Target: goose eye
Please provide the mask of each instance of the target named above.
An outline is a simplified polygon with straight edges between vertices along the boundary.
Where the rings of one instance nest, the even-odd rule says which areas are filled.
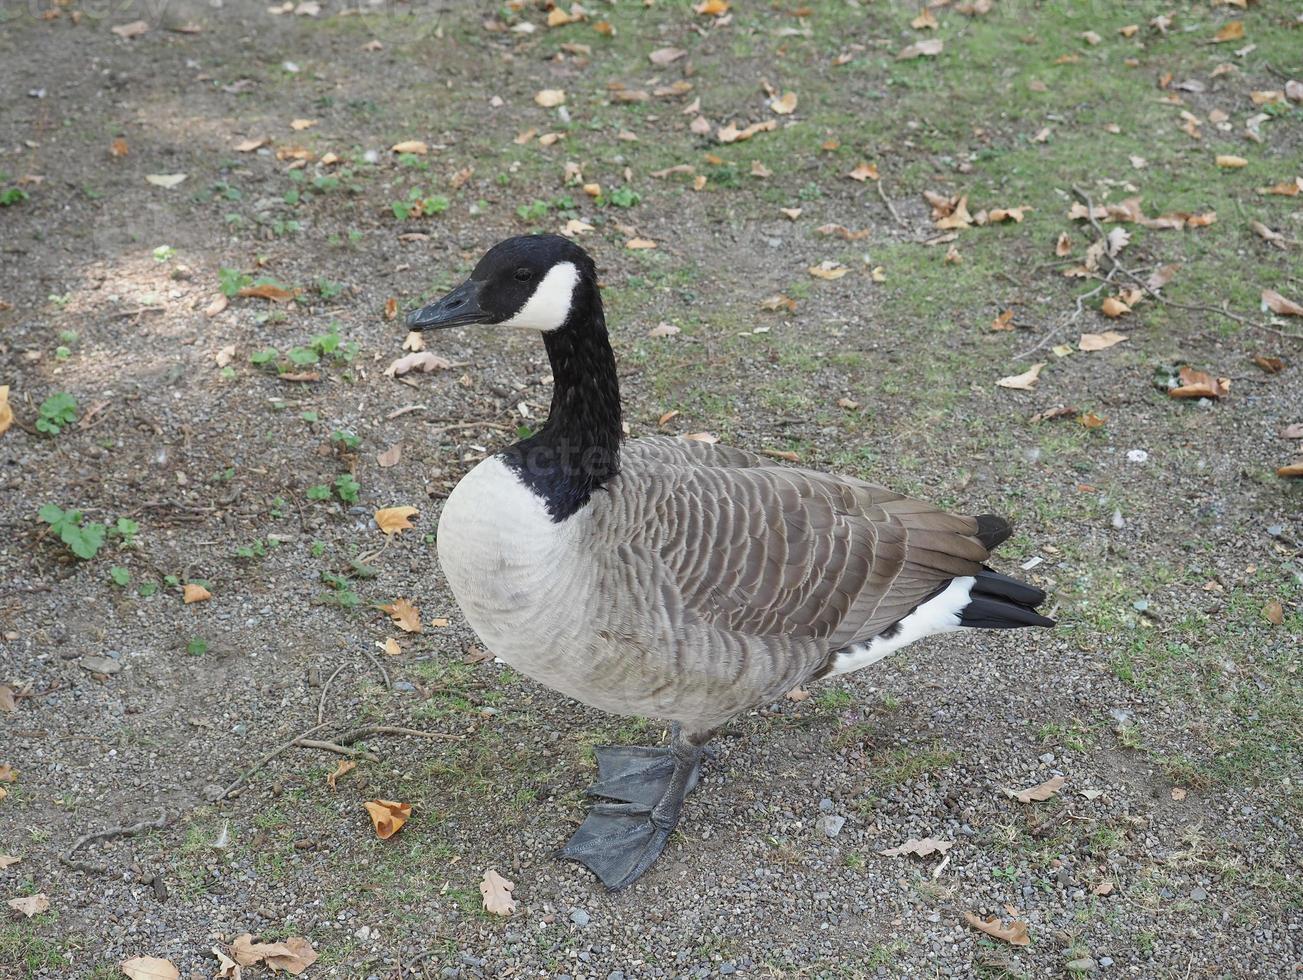
[[[514,272],[514,277],[517,281],[526,282],[533,278],[533,271],[527,268],[519,268]]]

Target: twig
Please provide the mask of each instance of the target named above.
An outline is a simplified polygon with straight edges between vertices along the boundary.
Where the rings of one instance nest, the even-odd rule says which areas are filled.
[[[890,200],[887,196],[884,189],[882,180],[880,179],[874,182],[878,195],[890,213],[895,222],[899,227],[906,228],[908,227],[907,223],[903,220]]]
[[[364,647],[363,651],[368,658],[380,673],[383,679],[386,689],[392,690],[392,683],[389,675],[386,669],[378,658],[368,649]]]
[[[397,726],[383,725],[370,725],[359,728],[340,736],[336,740],[338,744],[346,746],[373,735],[397,735],[421,737],[433,739],[453,741],[463,741],[466,736],[426,731]]]
[[[301,740],[327,726],[327,723],[319,723],[296,736],[270,752],[228,786],[217,798],[214,802],[226,799],[233,792],[239,788],[266,765],[289,749],[293,747]]]
[[[1223,316],[1246,327],[1265,331],[1286,339],[1303,341],[1303,335],[1289,333],[1253,320],[1223,308],[1200,304],[1187,304],[1168,299],[1149,286],[1146,281],[1105,251],[1102,257],[1107,259],[1111,266],[1110,272],[1117,271],[1129,279],[1155,301],[1173,308],[1194,312],[1210,313]],[[1071,190],[1085,205],[1089,222],[1102,239],[1107,240],[1107,236],[1094,213],[1093,203],[1089,195],[1082,189],[1074,185]]]
[[[344,669],[347,664],[340,664],[329,677],[323,686],[322,692],[319,701],[317,714],[318,728],[323,727],[324,723],[324,713],[326,701],[330,687],[336,676]]]
[[[439,434],[445,432],[470,428],[483,427],[491,428],[500,430],[509,431],[511,427],[503,424],[486,421],[472,421],[435,427],[429,430],[429,434]]]
[[[132,825],[115,826],[79,837],[66,852],[59,855],[59,861],[66,866],[83,872],[100,874],[107,873],[107,867],[73,859],[73,854],[85,845],[96,840],[130,836],[149,830],[160,830],[165,828],[170,821],[165,810],[160,810],[159,815],[153,820],[142,820]]]
[[[379,761],[378,757],[365,750],[347,747],[331,741],[312,739],[297,739],[294,744],[296,746],[323,750],[350,757],[362,758],[366,761],[373,762]]]

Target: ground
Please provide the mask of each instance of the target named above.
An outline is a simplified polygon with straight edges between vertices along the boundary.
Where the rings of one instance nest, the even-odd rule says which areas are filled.
[[[185,977],[211,977],[235,936],[307,937],[321,957],[304,976],[983,976],[1285,977],[1303,962],[1300,777],[1303,491],[1274,472],[1293,458],[1282,428],[1301,419],[1298,323],[1259,308],[1264,288],[1301,300],[1299,197],[1259,191],[1299,177],[1300,120],[1297,4],[1211,6],[1153,2],[936,5],[931,29],[912,4],[736,2],[722,18],[680,0],[588,2],[588,17],[554,27],[532,3],[268,7],[264,2],[40,3],[0,7],[1,357],[15,422],[1,438],[2,621],[0,761],[18,772],[0,806],[0,897],[48,896],[49,911],[0,920],[0,977],[111,978],[130,956],[167,957]],[[651,874],[617,895],[553,853],[583,818],[594,743],[663,741],[657,721],[611,718],[556,696],[478,652],[440,573],[434,541],[441,500],[470,465],[545,415],[551,379],[537,339],[466,329],[429,338],[453,368],[392,379],[382,373],[404,343],[401,312],[453,285],[495,240],[570,222],[599,263],[632,435],[696,432],[1015,522],[996,564],[1047,589],[1056,630],[950,634],[741,718],[722,733],[679,833]],[[1085,196],[1096,208],[1141,195],[1144,215],[1188,214],[1169,229],[1104,216],[1099,230],[1131,232],[1117,260],[1140,276],[1179,263],[1170,283],[1111,321],[1099,303],[1136,283],[1102,257],[1092,278],[1064,277],[1100,232],[1067,212]],[[320,718],[328,742],[363,724],[403,726],[448,738],[374,734],[333,790],[325,779],[342,757],[325,748],[290,747],[218,802],[221,791]],[[390,840],[377,839],[362,803],[377,798],[411,803],[411,821]],[[1168,397],[1182,365],[1231,381],[1221,400]],[[923,193],[966,196],[974,222],[948,241]],[[490,867],[515,882],[515,914],[487,915],[477,886]],[[964,914],[1027,924],[1029,945],[1013,945],[973,929]],[[415,506],[414,528],[387,540],[371,518],[377,507]],[[419,606],[425,632],[403,633],[377,606],[404,597]],[[953,842],[944,857],[885,857],[880,851],[926,836]],[[164,829],[92,841],[60,863],[79,836],[159,817]],[[1005,794],[1063,775],[1051,799],[1026,805]],[[237,294],[263,278],[299,294],[288,303]],[[1080,333],[1123,332],[1106,350],[1077,351]],[[747,141],[721,142],[720,127],[772,122]],[[1030,391],[994,383],[1046,363]],[[936,38],[940,54],[897,58],[905,46]],[[834,280],[807,271],[827,260],[849,270]],[[538,105],[539,90],[564,90],[564,108]],[[186,583],[212,594],[187,605]]]

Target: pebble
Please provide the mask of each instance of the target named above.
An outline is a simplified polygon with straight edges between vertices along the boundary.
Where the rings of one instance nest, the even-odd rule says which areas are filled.
[[[583,908],[574,908],[570,914],[570,920],[575,924],[581,927],[587,926],[590,921],[590,916]]]
[[[1098,962],[1101,968],[1111,967],[1114,962],[1111,957],[1105,956],[1101,956]]]
[[[829,815],[821,818],[819,822],[819,828],[824,834],[830,838],[834,838],[839,835],[845,824],[846,818],[839,815]]]
[[[1207,891],[1202,887],[1197,886],[1191,891],[1190,898],[1195,901],[1203,901],[1207,899],[1208,895]]]
[[[1048,752],[1039,756],[1039,761],[1044,764],[1051,765],[1055,763],[1055,756],[1052,752]]]
[[[1097,967],[1096,961],[1090,957],[1083,957],[1069,961],[1066,965],[1069,971],[1074,972],[1082,973],[1095,971]]]

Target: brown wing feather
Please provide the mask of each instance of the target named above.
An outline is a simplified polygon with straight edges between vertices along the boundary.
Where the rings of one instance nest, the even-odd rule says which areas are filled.
[[[630,482],[630,493],[611,495],[626,502],[612,514],[611,533],[621,535],[640,556],[657,562],[674,586],[684,611],[718,627],[752,635],[821,639],[833,649],[880,634],[953,577],[976,574],[990,553],[977,537],[977,521],[854,479],[776,465],[750,453],[710,444],[658,438],[627,443],[620,480]]]

